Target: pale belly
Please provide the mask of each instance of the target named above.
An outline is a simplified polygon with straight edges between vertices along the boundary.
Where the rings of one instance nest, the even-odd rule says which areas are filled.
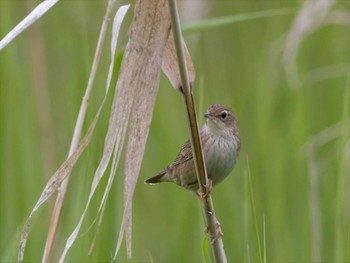
[[[236,161],[238,153],[238,147],[233,143],[227,143],[227,141],[222,138],[218,138],[214,139],[210,138],[203,146],[203,150],[206,167],[208,178],[212,181],[212,185],[216,185],[227,177],[232,170]],[[173,181],[182,186],[188,189],[195,191],[198,189],[197,177],[195,171],[193,160],[191,160],[186,165],[182,165],[180,169],[176,170],[176,173],[172,174]]]
[[[204,147],[206,167],[208,176],[212,181],[213,185],[217,184],[226,178],[232,170],[236,161],[237,155],[237,148],[235,144],[226,140],[222,138],[218,138],[215,140],[210,138]]]

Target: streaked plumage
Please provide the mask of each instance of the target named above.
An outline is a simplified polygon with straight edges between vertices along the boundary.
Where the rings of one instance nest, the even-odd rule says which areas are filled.
[[[238,127],[234,116],[231,110],[224,106],[220,105],[213,105],[208,108],[206,115],[204,115],[207,119],[204,125],[200,130],[200,134],[202,143],[204,157],[208,176],[211,181],[213,186],[222,181],[230,173],[234,166],[240,150],[240,140]],[[194,191],[198,191],[198,186],[193,159],[190,141],[187,141],[180,151],[175,161],[157,174],[157,175],[146,180],[145,183],[152,184],[163,182],[173,182],[187,189]]]

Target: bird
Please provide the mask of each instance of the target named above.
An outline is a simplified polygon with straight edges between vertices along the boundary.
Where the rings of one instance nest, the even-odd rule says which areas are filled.
[[[201,140],[204,159],[209,182],[211,187],[216,185],[224,180],[233,169],[240,151],[241,143],[237,122],[233,112],[227,107],[219,104],[215,104],[208,107],[207,111],[204,115],[206,120],[203,126],[199,131]],[[197,179],[194,162],[191,144],[189,140],[183,145],[174,162],[169,165],[154,176],[144,181],[147,184],[156,184],[164,182],[172,182],[184,188],[197,193],[199,189],[199,185]]]

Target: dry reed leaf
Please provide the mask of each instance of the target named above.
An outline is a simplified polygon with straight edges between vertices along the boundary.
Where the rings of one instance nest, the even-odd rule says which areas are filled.
[[[124,84],[129,85],[129,89],[138,89],[132,107],[132,111],[130,125],[128,131],[128,141],[126,149],[124,188],[124,211],[115,254],[113,259],[115,259],[120,248],[124,233],[126,234],[127,258],[131,258],[131,237],[132,199],[135,187],[138,177],[142,161],[147,138],[152,117],[155,100],[158,89],[163,53],[165,48],[170,29],[170,16],[166,0],[153,0],[145,1],[139,0],[136,5],[134,18],[126,53],[128,63],[124,78],[130,82]]]
[[[57,0],[46,0],[42,2],[34,9],[34,10],[10,31],[0,42],[0,50],[1,50],[27,28],[33,24],[36,21],[44,14],[54,5],[59,1]]]
[[[56,192],[64,179],[69,176],[74,166],[82,153],[85,149],[89,143],[94,130],[101,111],[103,107],[105,100],[105,98],[101,104],[99,109],[94,118],[89,128],[87,133],[80,143],[78,147],[73,153],[61,166],[50,179],[43,191],[35,206],[31,212],[26,222],[23,230],[21,234],[20,244],[18,254],[18,261],[22,262],[24,256],[24,252],[32,218],[34,214],[41,205],[48,200],[48,198],[52,196],[52,194]]]
[[[130,4],[122,6],[118,9],[118,10],[114,18],[113,23],[112,31],[111,50],[111,61],[108,74],[107,81],[106,89],[106,93],[108,92],[113,72],[114,64],[114,60],[117,43],[117,41],[119,34],[120,28],[126,14],[130,6]]]
[[[117,42],[118,37],[121,24],[131,4],[120,7],[114,19],[113,24],[112,34],[111,47],[111,61],[109,69],[106,88],[106,92],[108,92],[113,71],[114,65],[114,60]],[[114,150],[114,155],[112,164],[112,168],[110,174],[107,184],[98,212],[100,215],[98,226],[99,227],[101,223],[105,206],[110,189],[113,182],[120,157],[122,148],[120,147]],[[123,145],[123,143],[120,144]]]
[[[117,41],[121,24],[130,6],[130,4],[122,6],[118,9],[118,10],[114,18],[112,31],[111,50],[111,61],[109,69],[106,88],[106,92],[108,92],[112,75],[113,73],[114,64],[114,60],[116,48]],[[115,160],[119,160],[121,152],[119,148],[117,147],[116,147],[118,154],[115,154],[114,158],[113,159],[113,164],[111,172],[111,174],[115,174],[115,170],[117,165],[117,161]],[[118,138],[124,138],[125,134],[126,127],[124,127],[121,131],[121,136],[117,136],[117,140],[118,140],[115,146],[122,145],[123,145],[123,140],[120,144]],[[107,188],[111,188],[110,187],[111,181],[110,183],[111,176],[110,176]],[[103,204],[106,198],[105,197],[106,193],[103,198],[101,204],[102,205]],[[100,180],[95,177],[94,180]],[[113,117],[111,115],[110,122]],[[116,87],[117,89],[118,85],[118,83]],[[113,111],[112,114],[113,115]]]
[[[129,93],[125,90],[118,88],[115,94],[113,102],[111,116],[110,115],[109,125],[105,141],[103,154],[101,160],[97,169],[96,169],[89,196],[84,210],[76,227],[68,239],[59,262],[63,262],[68,251],[73,244],[79,232],[92,198],[101,179],[104,174],[110,160],[113,150],[119,151],[122,147],[124,141],[128,120],[128,113],[132,103],[132,93]],[[116,42],[119,32],[120,26],[130,5],[126,5],[119,8],[114,19],[113,28],[113,34],[111,44],[111,54],[112,62],[111,62],[108,76],[111,77],[114,63],[113,61],[115,52]],[[106,191],[109,192],[110,186],[113,180],[116,169],[112,169]],[[108,91],[110,82],[110,77],[108,77],[106,91]],[[120,152],[114,159],[113,163],[117,163],[116,159],[119,160]],[[104,197],[101,204],[100,211],[105,201],[106,197]],[[119,73],[122,74],[123,62]],[[119,79],[116,87],[119,87]]]
[[[94,118],[85,137],[84,137],[76,150],[70,156],[61,166],[51,178],[46,186],[39,199],[28,218],[25,224],[24,229],[21,236],[19,252],[18,253],[18,260],[20,263],[23,259],[25,247],[28,236],[30,225],[33,215],[36,211],[53,193],[57,191],[61,184],[70,174],[74,166],[81,154],[89,143],[94,130],[101,111],[104,105],[107,96],[107,91],[101,104],[99,109]],[[112,35],[112,53],[111,57],[112,61],[109,71],[109,75],[113,70],[113,64],[117,37],[118,37],[120,26],[127,11],[130,5],[126,5],[119,8],[114,20],[113,30]],[[109,87],[110,81],[107,81],[106,92]],[[92,186],[96,188],[97,182]]]
[[[182,85],[177,56],[174,40],[172,31],[170,32],[164,52],[163,56],[162,65],[162,70],[172,84],[174,88],[181,90]],[[192,60],[186,45],[185,41],[182,39],[184,51],[185,59],[187,67],[189,80],[191,86],[195,79],[195,70],[193,65]]]
[[[114,9],[115,0],[109,0],[103,20],[97,44],[91,69],[90,74],[84,96],[83,97],[78,116],[74,130],[70,148],[69,151],[69,157],[78,146],[79,141],[81,137],[82,129],[86,114],[93,84],[99,63],[108,26],[109,21],[111,16]],[[54,240],[55,240],[62,208],[69,180],[69,175],[61,184],[52,213],[51,221],[48,232],[44,251],[42,261],[47,263],[51,257]],[[112,42],[115,42],[112,46],[112,51],[111,60],[112,62],[110,67],[109,72],[113,71],[115,47],[116,46],[116,40],[118,33],[119,27],[114,26],[112,31]],[[107,93],[111,81],[107,81],[106,92]],[[116,24],[114,21],[114,25]]]
[[[110,18],[112,15],[114,9],[113,7],[116,0],[109,0],[103,20],[101,27],[100,33],[98,39],[93,61],[91,68],[90,74],[83,98],[81,103],[77,120],[75,126],[72,139],[71,144],[69,151],[68,156],[70,156],[78,146],[79,141],[81,137],[82,130],[89,102],[91,92],[100,60],[103,47]],[[42,261],[45,262],[49,261],[52,253],[53,246],[56,236],[61,213],[68,185],[69,179],[69,175],[61,184],[52,213],[50,225],[49,227],[43,256]],[[110,82],[107,82],[106,92],[107,94]],[[112,56],[112,62],[114,62],[114,56]],[[115,39],[114,34],[111,38]],[[114,69],[110,68],[110,72]]]

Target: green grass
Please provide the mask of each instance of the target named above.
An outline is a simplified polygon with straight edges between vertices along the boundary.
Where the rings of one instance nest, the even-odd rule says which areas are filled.
[[[335,253],[335,259],[338,261],[345,261],[347,253],[346,248],[349,246],[346,246],[347,241],[346,228],[349,222],[345,221],[346,222],[344,225],[344,198],[346,183],[346,175],[348,171],[346,171],[346,167],[347,159],[347,142],[349,138],[349,130],[348,118],[350,111],[349,105],[350,89],[350,74],[347,77],[347,82],[344,89],[343,111],[342,114],[342,135],[339,141],[339,152],[340,158],[338,166],[338,171],[336,203],[336,226],[335,230],[336,236],[336,240],[334,249]]]
[[[246,177],[247,177],[246,182],[249,196],[250,204],[250,208],[252,220],[251,221],[253,225],[254,232],[255,250],[255,258],[256,258],[255,262],[259,262],[262,263],[263,261],[262,250],[261,246],[259,230],[256,212],[254,197],[253,193],[254,193],[252,181],[251,176],[250,167],[248,157],[247,160],[247,167],[248,171]]]
[[[296,13],[301,7],[299,1],[217,1],[213,2],[205,1],[183,1],[184,6],[189,3],[203,4],[203,9],[195,8],[188,14],[182,13],[182,20],[187,26],[196,23],[199,29],[185,35],[196,69],[196,80],[194,87],[199,123],[203,123],[202,115],[210,104],[219,103],[229,106],[234,110],[240,129],[242,144],[241,153],[233,173],[212,191],[216,213],[224,233],[223,240],[229,262],[311,262],[314,258],[311,214],[309,170],[311,161],[305,151],[305,146],[311,138],[331,125],[342,123],[337,138],[316,147],[314,158],[317,169],[317,200],[320,210],[320,257],[324,263],[349,259],[349,205],[346,198],[349,193],[349,173],[346,169],[350,161],[344,152],[349,138],[349,82],[347,74],[329,74],[330,78],[315,77],[309,82],[307,76],[316,69],[339,64],[350,65],[350,27],[331,25],[318,29],[302,41],[296,59],[302,85],[294,89],[289,88],[281,63],[280,41],[289,31]],[[78,1],[60,2],[32,27],[26,31],[0,53],[0,262],[15,261],[20,230],[49,178],[66,158],[79,108],[89,74],[100,26],[106,6],[104,1]],[[170,85],[169,81],[162,75],[151,128],[139,181],[135,191],[133,207],[133,257],[129,262],[201,262],[205,261],[204,224],[197,200],[193,194],[171,184],[152,186],[144,185],[143,180],[151,176],[171,162],[188,136],[188,132],[182,98]],[[88,230],[95,217],[107,178],[103,179],[90,208],[78,239],[67,256],[67,262],[109,262],[114,251],[122,213],[122,167],[120,167],[106,206],[106,212],[91,257],[87,253],[95,234],[96,226]],[[94,171],[101,157],[113,91],[113,83],[106,106],[102,113],[90,145],[73,170],[64,207],[53,259],[57,261],[67,238],[77,223],[87,199]],[[54,202],[53,197],[34,217],[25,256],[25,262],[36,262],[41,260],[51,212]],[[86,131],[104,94],[109,62],[109,43],[106,42],[91,97],[84,130]],[[26,2],[3,0],[0,4],[0,39],[26,15],[29,9]],[[123,27],[117,52],[122,51],[127,41],[127,28]],[[231,18],[236,22],[208,25],[213,21],[220,21],[219,17]],[[269,16],[269,10],[296,10],[290,13]],[[125,243],[116,262],[126,262]],[[341,2],[334,8],[349,12],[349,7]],[[34,52],[33,40],[42,44],[38,54]],[[201,19],[194,15],[196,10],[207,10]],[[248,14],[266,14],[263,18]],[[248,187],[248,169],[252,184]]]

